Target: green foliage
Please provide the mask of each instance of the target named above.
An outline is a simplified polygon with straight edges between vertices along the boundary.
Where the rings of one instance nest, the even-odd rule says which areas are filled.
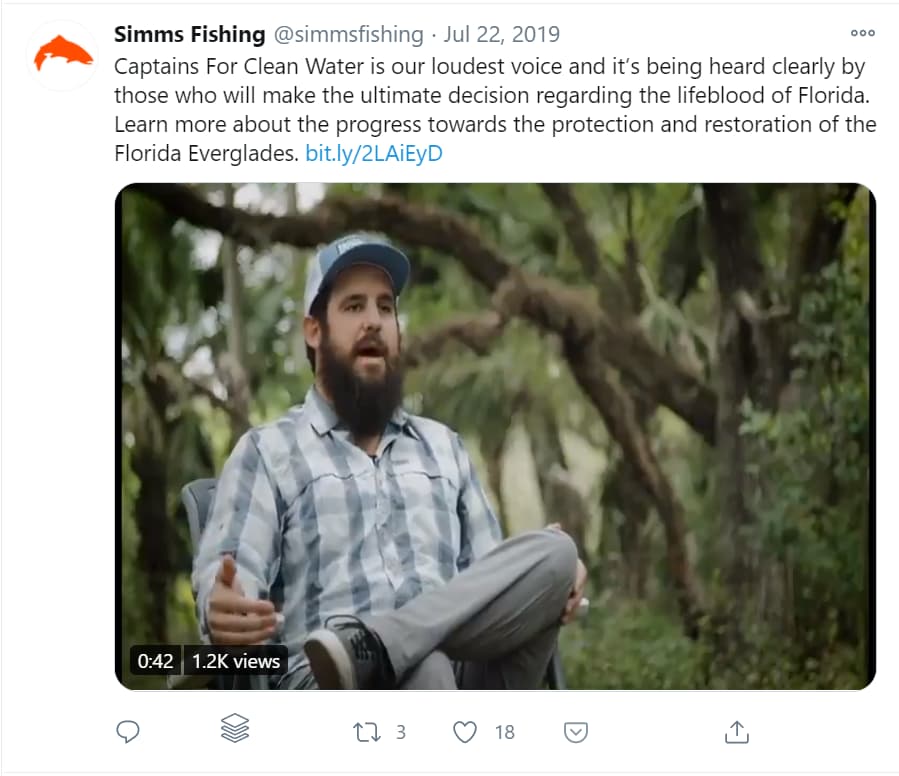
[[[129,672],[129,656],[131,644],[150,644],[154,641],[148,627],[146,614],[151,604],[147,591],[146,578],[137,561],[138,545],[140,537],[134,518],[134,505],[141,488],[140,481],[131,469],[130,447],[127,443],[122,446],[121,494],[122,504],[121,519],[122,621],[120,625],[122,634],[122,662],[126,686],[135,689],[162,689],[165,681],[157,677],[135,676]],[[189,555],[181,561],[182,572],[176,575],[168,607],[169,617],[169,643],[195,643],[199,635],[189,575],[190,562]],[[183,528],[186,535],[186,523]]]
[[[770,631],[755,633],[736,655],[717,653],[705,643],[692,641],[684,635],[680,622],[651,603],[611,598],[592,608],[583,622],[576,622],[563,628],[559,642],[567,683],[570,689],[640,690],[645,689],[683,690],[708,689],[754,690],[763,689],[860,689],[866,684],[856,649],[838,643],[819,657],[803,656],[795,641],[773,635]]]
[[[176,221],[158,205],[145,199],[126,194],[122,194],[123,314],[123,335],[133,355],[141,354],[146,360],[158,357],[164,349],[162,335],[171,324],[188,319],[198,311],[194,298],[197,276],[190,260],[191,242],[175,227]]]
[[[868,626],[865,608],[868,572],[866,564],[870,516],[869,491],[869,365],[868,286],[859,264],[849,261],[828,265],[803,297],[800,321],[804,334],[794,349],[797,367],[793,375],[802,399],[798,406],[775,413],[745,403],[742,433],[756,452],[750,471],[769,476],[752,491],[752,507],[759,520],[758,537],[764,559],[782,566],[792,577],[797,600],[795,616],[786,625],[802,655],[817,665],[824,653],[855,648],[856,682],[864,682],[864,647]]]
[[[560,649],[565,669],[566,681],[571,689],[601,689],[618,690],[643,689],[696,689],[704,686],[701,654],[692,642],[683,635],[679,623],[654,607],[634,602],[604,601],[601,607],[594,606],[583,622],[576,622],[564,628],[560,637]]]
[[[145,616],[149,604],[143,575],[137,564],[139,534],[134,519],[134,503],[140,488],[140,482],[130,468],[130,450],[128,445],[122,445],[121,493],[121,554],[120,559],[122,574],[122,621],[118,624],[122,634],[121,660],[125,674],[125,686],[136,688],[151,688],[154,684],[141,681],[145,678],[132,676],[128,670],[131,644],[148,643],[150,639]]]

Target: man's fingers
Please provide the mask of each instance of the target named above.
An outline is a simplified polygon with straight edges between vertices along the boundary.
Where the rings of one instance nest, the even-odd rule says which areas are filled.
[[[245,646],[264,642],[270,638],[274,633],[274,629],[263,629],[254,631],[235,633],[224,631],[212,631],[213,639],[215,643],[223,645],[238,645]]]
[[[216,612],[227,614],[253,614],[265,616],[274,614],[274,606],[271,601],[252,599],[242,596],[227,588],[220,587],[212,593],[209,604],[211,613]]]
[[[229,587],[231,586],[235,579],[237,569],[233,557],[229,555],[225,555],[222,559],[219,569],[217,573],[216,580]]]
[[[573,619],[573,611],[576,599],[572,596],[569,596],[562,612],[560,619],[561,624],[566,624]]]
[[[266,616],[274,614],[274,608],[270,601],[255,600],[246,598],[239,596],[235,596],[224,600],[214,599],[210,599],[210,614],[214,612],[236,615],[253,615]]]
[[[239,632],[254,632],[259,630],[274,629],[276,624],[275,615],[261,616],[253,614],[243,616],[216,611],[211,611],[209,618],[210,628],[218,631]]]

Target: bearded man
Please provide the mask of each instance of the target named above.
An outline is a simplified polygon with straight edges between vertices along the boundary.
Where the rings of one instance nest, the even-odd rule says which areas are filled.
[[[204,639],[220,645],[283,644],[288,647],[288,671],[270,679],[271,687],[287,689],[536,689],[556,647],[559,628],[575,617],[587,576],[570,537],[553,527],[504,539],[460,436],[444,424],[403,410],[402,342],[396,303],[411,273],[408,259],[399,249],[379,239],[355,233],[332,242],[313,258],[305,287],[303,331],[315,379],[304,400],[278,420],[250,430],[238,442],[223,468],[192,576]]]

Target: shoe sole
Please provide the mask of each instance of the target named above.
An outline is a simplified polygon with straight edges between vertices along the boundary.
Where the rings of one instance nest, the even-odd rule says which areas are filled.
[[[312,633],[305,643],[304,651],[309,661],[311,670],[320,689],[327,690],[358,689],[356,685],[354,668],[350,657],[339,638],[330,630],[323,629]]]

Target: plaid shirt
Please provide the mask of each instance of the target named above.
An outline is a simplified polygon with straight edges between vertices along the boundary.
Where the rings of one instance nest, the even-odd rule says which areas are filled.
[[[224,466],[194,568],[193,581],[204,640],[209,638],[206,616],[207,603],[222,554],[233,553],[245,595],[270,599],[286,618],[274,641],[289,646],[289,674],[305,669],[304,636],[333,614],[378,613],[396,609],[420,593],[442,585],[501,541],[501,532],[459,436],[442,423],[396,410],[373,457],[354,444],[329,403],[312,387],[303,402],[275,422],[251,430],[241,437]]]

